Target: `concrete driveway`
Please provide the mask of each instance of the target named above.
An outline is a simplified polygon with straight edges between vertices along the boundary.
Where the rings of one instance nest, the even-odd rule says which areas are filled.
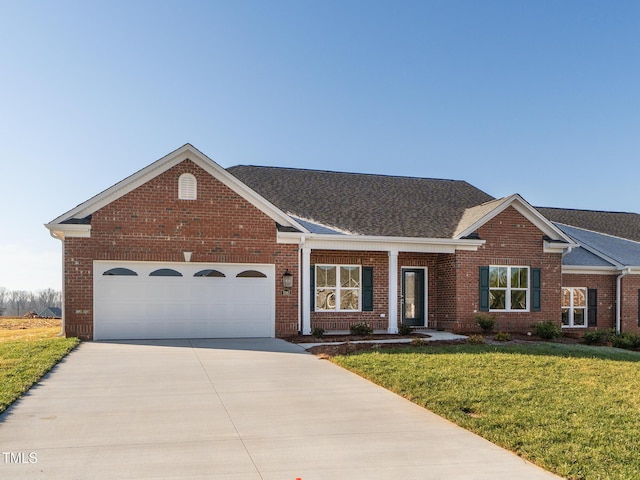
[[[510,453],[365,380],[284,341],[272,339],[188,340],[103,343],[83,343],[24,397],[0,416],[0,478],[93,479],[232,479],[241,480],[432,479],[542,479],[557,478]]]

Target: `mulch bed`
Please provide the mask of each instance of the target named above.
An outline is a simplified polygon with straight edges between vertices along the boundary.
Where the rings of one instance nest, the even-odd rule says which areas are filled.
[[[363,341],[382,340],[404,339],[423,338],[428,338],[429,334],[413,333],[409,335],[389,334],[379,334],[363,335],[365,336],[347,334],[341,335],[326,335],[321,338],[317,338],[310,335],[295,335],[287,337],[283,337],[283,339],[292,343],[318,343],[341,342]]]
[[[327,343],[348,342],[334,345],[323,345],[312,347],[306,350],[313,354],[325,358],[340,355],[346,355],[364,351],[372,351],[386,349],[399,349],[415,347],[421,338],[424,342],[423,345],[434,347],[446,345],[466,344],[466,339],[455,340],[424,341],[430,335],[424,334],[401,335],[381,334],[379,335],[360,336],[346,335],[331,335],[318,339],[311,336],[293,336],[284,339],[290,342],[295,343]],[[494,341],[494,334],[481,334],[484,338],[484,343],[489,344],[504,345],[545,341],[534,335],[512,334],[510,341]],[[352,343],[355,341],[368,340],[372,341],[379,340],[408,339],[414,339],[414,343]],[[563,336],[553,341],[555,343],[579,343],[578,339]],[[476,333],[467,335],[480,335]]]

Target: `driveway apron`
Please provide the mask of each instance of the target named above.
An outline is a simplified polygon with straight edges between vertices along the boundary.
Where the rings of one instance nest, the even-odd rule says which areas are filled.
[[[261,480],[491,479],[549,479],[557,477],[406,400],[292,344],[277,339],[157,340],[153,341],[83,343],[23,397],[0,416],[0,479],[213,479]]]

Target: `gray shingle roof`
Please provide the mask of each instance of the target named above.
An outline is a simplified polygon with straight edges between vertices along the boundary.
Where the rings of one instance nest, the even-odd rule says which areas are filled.
[[[593,252],[604,256],[623,266],[640,266],[640,242],[625,239],[588,230],[557,223],[558,228],[582,245]],[[585,265],[596,266],[602,265],[597,263],[593,260]],[[570,261],[577,261],[576,257]],[[587,260],[585,256],[583,260]],[[576,265],[576,263],[571,264]]]
[[[491,200],[491,196],[464,181],[349,173],[273,167],[247,166],[236,166],[226,169],[234,176],[286,213],[331,230],[337,230],[363,235],[420,237],[431,238],[452,238],[455,230],[466,209]]]
[[[574,249],[562,258],[562,264],[566,266],[595,267],[613,267],[613,264],[581,247],[580,247]]]
[[[633,240],[640,241],[640,214],[633,213],[567,209],[556,208],[536,207],[539,212],[552,222],[556,222],[577,227]]]

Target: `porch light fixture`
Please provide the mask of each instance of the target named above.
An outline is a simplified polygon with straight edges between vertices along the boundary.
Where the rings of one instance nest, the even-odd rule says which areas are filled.
[[[282,281],[283,287],[287,290],[291,290],[293,286],[293,276],[289,271],[287,268],[286,270],[282,277]]]

